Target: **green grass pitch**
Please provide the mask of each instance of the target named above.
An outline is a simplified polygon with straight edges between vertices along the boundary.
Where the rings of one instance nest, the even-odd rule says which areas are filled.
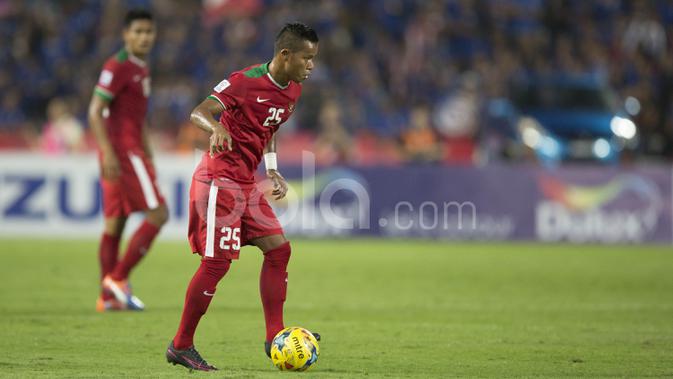
[[[263,353],[263,319],[258,292],[258,275],[262,255],[248,247],[218,287],[217,294],[196,335],[196,345],[207,360],[222,370],[216,373],[188,373],[187,369],[167,364],[163,353],[177,326],[187,284],[198,264],[198,258],[188,253],[186,243],[158,242],[132,277],[136,294],[148,304],[146,312],[97,314],[94,309],[97,292],[97,241],[0,240],[0,347],[0,376],[7,377],[258,377],[305,375],[312,377],[635,377],[673,377],[673,252],[670,247],[611,247],[525,244],[483,244],[369,240],[295,241],[289,271],[289,292],[285,315],[286,323],[322,332],[321,357],[309,373],[279,373]]]

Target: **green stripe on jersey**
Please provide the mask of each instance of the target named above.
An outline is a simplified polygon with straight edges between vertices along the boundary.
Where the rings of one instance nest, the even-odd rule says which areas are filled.
[[[206,98],[216,100],[218,103],[222,105],[223,109],[227,110],[226,109],[226,106],[224,105],[220,99],[213,95],[210,95]]]
[[[128,58],[128,53],[125,48],[123,48],[119,50],[115,57],[118,62],[123,62],[127,60]]]
[[[94,93],[106,100],[111,101],[114,97],[114,95],[108,91],[102,88],[97,86],[94,90]]]
[[[251,78],[257,78],[261,77],[269,72],[268,69],[268,63],[265,63],[248,70],[243,73],[246,77]]]

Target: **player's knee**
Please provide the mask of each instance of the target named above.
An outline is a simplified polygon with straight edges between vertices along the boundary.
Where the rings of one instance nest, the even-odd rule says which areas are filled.
[[[167,207],[162,205],[162,206],[152,210],[147,213],[147,220],[154,225],[160,227],[164,225],[168,221],[169,217],[169,213]]]
[[[119,218],[106,218],[104,224],[105,235],[106,234],[113,237],[119,237],[122,235],[125,223],[125,219]]]
[[[201,265],[205,271],[206,275],[218,281],[224,277],[228,271],[231,265],[231,260],[202,259]]]
[[[264,252],[265,254],[270,251],[278,248],[288,242],[283,234],[277,234],[258,238],[251,241],[250,242]]]

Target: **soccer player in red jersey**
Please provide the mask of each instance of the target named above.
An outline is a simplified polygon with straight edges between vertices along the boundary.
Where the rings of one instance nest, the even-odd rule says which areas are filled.
[[[229,269],[231,261],[238,258],[240,247],[244,245],[255,245],[265,254],[260,276],[260,291],[266,326],[265,352],[269,355],[271,339],[283,328],[283,308],[287,287],[287,267],[291,252],[291,248],[275,215],[263,195],[255,186],[254,174],[263,156],[267,175],[274,187],[272,194],[276,199],[284,198],[288,185],[277,169],[274,133],[292,114],[301,93],[301,83],[310,76],[318,49],[318,37],[314,30],[301,23],[293,23],[285,26],[276,37],[273,58],[270,62],[255,65],[234,73],[214,87],[213,93],[192,111],[191,120],[194,125],[210,133],[210,151],[204,155],[193,176],[190,193],[189,239],[192,251],[202,256],[201,263],[188,287],[182,316],[177,333],[166,351],[168,363],[179,364],[191,369],[207,371],[216,369],[207,363],[194,348],[193,339],[198,322],[207,309],[215,293],[217,284]]]
[[[141,311],[145,306],[131,291],[128,281],[129,274],[148,251],[151,244],[169,217],[164,198],[157,188],[155,172],[145,124],[145,119],[150,91],[150,77],[146,60],[155,40],[155,26],[151,14],[143,10],[130,10],[125,17],[123,33],[124,47],[115,55],[105,62],[89,106],[89,122],[99,146],[99,157],[102,175],[101,183],[103,196],[104,230],[100,244],[99,254],[101,270],[102,290],[96,306],[97,311],[128,309]],[[121,236],[128,216],[135,211],[144,211],[145,219],[128,243],[124,257],[118,261],[118,253]]]

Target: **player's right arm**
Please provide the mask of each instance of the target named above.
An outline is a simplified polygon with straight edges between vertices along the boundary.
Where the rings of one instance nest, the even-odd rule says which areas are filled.
[[[108,107],[109,101],[100,96],[96,93],[94,93],[90,102],[88,110],[88,120],[102,155],[102,174],[104,178],[111,180],[117,178],[120,172],[120,163],[108,138],[105,128],[103,117],[103,110]]]
[[[277,168],[276,155],[276,134],[274,133],[264,149],[264,158],[267,177],[273,182],[273,188],[272,195],[275,196],[275,200],[279,200],[285,197],[288,190],[288,186],[286,180],[280,173]]]
[[[221,103],[209,97],[199,104],[191,113],[190,120],[194,125],[207,132],[211,133],[210,140],[210,147],[209,149],[211,157],[215,154],[224,151],[226,147],[230,152],[232,149],[232,139],[230,135],[220,122],[215,117],[224,111],[224,109]]]
[[[225,128],[215,117],[225,111],[231,111],[240,106],[245,97],[246,89],[243,75],[235,73],[228,78],[223,80],[213,88],[213,92],[200,104],[192,111],[190,118],[191,122],[202,130],[211,133],[210,140],[210,155],[211,157],[218,153],[227,150],[232,151],[232,139],[230,134]]]
[[[129,78],[129,72],[124,67],[118,59],[112,58],[105,63],[102,70],[90,102],[88,112],[88,121],[96,139],[102,156],[102,174],[105,179],[114,179],[118,177],[120,173],[120,164],[107,133],[103,115],[104,111],[118,94],[124,89],[128,82]]]

